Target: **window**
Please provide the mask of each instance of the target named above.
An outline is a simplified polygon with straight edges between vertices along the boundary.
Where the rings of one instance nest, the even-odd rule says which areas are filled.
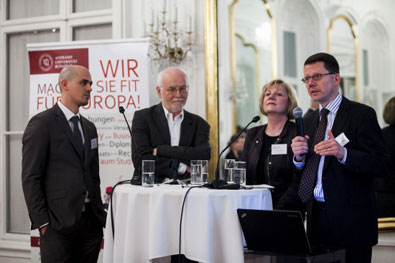
[[[12,33],[7,35],[7,65],[8,71],[6,75],[7,82],[6,111],[6,155],[7,157],[6,166],[8,197],[7,208],[7,226],[6,231],[13,233],[28,233],[30,230],[30,224],[23,196],[21,184],[21,156],[22,142],[21,144],[22,133],[28,121],[29,115],[29,67],[26,44],[30,43],[49,42],[55,42],[59,41],[59,31],[46,30],[44,31],[37,31],[18,33]]]
[[[364,85],[367,86],[369,85],[369,72],[368,55],[368,50],[364,49],[363,52],[363,73]]]
[[[73,0],[73,11],[74,13],[90,11],[97,10],[106,9],[110,9],[112,4],[112,1],[108,0]]]
[[[284,75],[286,76],[293,77],[297,77],[296,66],[296,46],[295,33],[291,32],[284,31],[283,33],[284,41],[284,51],[283,49],[284,57]]]
[[[7,20],[12,20],[28,18],[44,16],[53,15],[59,14],[59,0],[41,0],[37,1],[25,0],[7,0],[6,5],[7,14],[6,16]]]
[[[111,39],[112,37],[112,25],[110,24],[104,24],[100,25],[94,25],[82,26],[74,27],[73,30],[73,41],[84,40],[106,39]]]
[[[0,63],[2,73],[5,78],[0,82],[2,94],[6,94],[0,107],[0,112],[5,118],[0,124],[3,140],[0,141],[0,149],[3,153],[3,166],[0,184],[6,191],[4,200],[0,200],[1,214],[6,218],[0,218],[1,226],[0,235],[15,234],[30,234],[30,223],[21,185],[21,162],[22,136],[29,119],[29,64],[26,44],[31,43],[37,43],[81,40],[104,39],[111,39],[113,34],[112,0],[10,0],[4,0],[5,20],[12,20],[12,23],[1,23],[0,26],[5,45],[0,46],[1,58],[4,63]],[[87,11],[100,10],[104,11],[93,14]],[[20,239],[16,235],[7,237]]]

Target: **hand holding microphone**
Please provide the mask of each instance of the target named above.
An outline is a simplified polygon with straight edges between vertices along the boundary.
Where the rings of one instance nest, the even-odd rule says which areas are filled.
[[[298,161],[302,161],[304,160],[304,156],[308,153],[308,140],[310,139],[308,135],[304,135],[303,117],[303,111],[300,107],[297,107],[293,109],[293,114],[295,118],[297,127],[297,135],[292,141],[291,147],[293,152],[295,156],[295,160]]]

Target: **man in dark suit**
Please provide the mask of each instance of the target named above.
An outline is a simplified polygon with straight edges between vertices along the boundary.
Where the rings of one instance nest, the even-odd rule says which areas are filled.
[[[23,145],[22,154],[22,185],[27,206],[33,229],[39,228],[40,236],[40,249],[42,262],[97,262],[98,255],[103,235],[102,229],[105,223],[105,215],[101,198],[98,155],[98,139],[95,125],[79,114],[79,108],[88,103],[92,89],[91,75],[86,67],[74,65],[64,66],[59,75],[59,84],[61,91],[61,100],[51,108],[34,116],[29,122],[25,130],[22,141]]]
[[[188,79],[185,73],[181,70],[175,67],[169,67],[159,73],[156,91],[162,102],[149,108],[135,112],[132,123],[132,158],[135,169],[133,179],[134,182],[141,183],[141,164],[142,160],[155,160],[155,182],[161,182],[166,178],[172,178],[173,174],[172,164],[172,160],[178,161],[179,165],[175,167],[180,178],[185,178],[188,174],[189,170],[190,160],[210,160],[209,128],[210,128],[207,122],[200,117],[189,112],[183,109],[188,97]]]
[[[160,72],[158,76],[156,91],[162,102],[149,108],[135,112],[132,123],[132,158],[135,169],[132,182],[137,184],[141,183],[141,166],[142,160],[155,160],[155,182],[159,183],[164,181],[167,178],[172,178],[175,170],[178,178],[187,178],[189,174],[189,166],[191,160],[209,160],[211,150],[209,142],[209,132],[210,128],[208,123],[200,117],[189,112],[183,109],[188,97],[189,88],[187,75],[181,70],[175,67],[169,67]],[[181,261],[178,256],[172,256],[172,262],[193,262],[181,255]]]
[[[374,110],[368,106],[351,101],[344,97],[339,92],[340,76],[338,63],[332,55],[325,53],[319,53],[309,57],[304,63],[304,82],[311,98],[320,104],[319,109],[304,118],[305,133],[307,134],[304,138],[300,136],[293,138],[292,145],[295,166],[300,170],[301,178],[298,194],[304,204],[308,215],[307,220],[308,234],[313,245],[321,245],[338,248],[344,248],[346,252],[346,262],[371,262],[372,245],[377,244],[378,238],[376,206],[373,185],[373,177],[385,171],[388,166],[388,161],[381,132]]]

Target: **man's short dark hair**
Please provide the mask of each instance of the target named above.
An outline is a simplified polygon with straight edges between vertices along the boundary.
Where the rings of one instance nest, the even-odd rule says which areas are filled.
[[[312,55],[305,61],[304,66],[318,62],[323,62],[326,70],[331,73],[339,73],[339,65],[335,57],[330,54],[322,52],[321,53],[317,53],[313,55]]]

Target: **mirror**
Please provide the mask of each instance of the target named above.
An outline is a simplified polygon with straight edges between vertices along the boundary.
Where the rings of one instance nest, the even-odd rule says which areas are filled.
[[[260,95],[263,85],[268,82],[273,78],[273,29],[273,20],[267,0],[234,0],[229,9],[230,30],[231,72],[231,80],[229,96],[227,99],[233,102],[232,116],[233,122],[233,134],[238,126],[242,127],[250,122],[251,118],[259,113],[259,104],[258,99]]]
[[[230,90],[244,77],[235,75],[239,70],[237,65],[247,65],[255,70],[247,73],[255,76],[257,72],[261,72],[260,79],[261,83],[265,83],[264,75],[268,69],[271,78],[277,77],[277,69],[281,77],[297,86],[301,86],[300,80],[303,70],[302,66],[305,58],[316,52],[322,51],[325,45],[322,29],[326,27],[325,23],[329,20],[327,12],[313,1],[306,0],[284,1],[270,1],[276,11],[275,16],[280,18],[276,33],[273,20],[266,0],[220,0],[205,0],[206,5],[205,14],[205,42],[207,117],[211,127],[210,134],[210,140],[213,150],[211,163],[216,164],[218,156],[219,149],[224,149],[236,125],[237,110],[234,103],[229,98]],[[369,62],[369,70],[364,70],[361,81],[363,89],[371,91],[374,87],[377,94],[370,95],[380,108],[387,99],[394,94],[393,87],[385,84],[390,82],[391,75],[386,73],[391,66],[388,50],[390,46],[388,27],[376,22],[369,35],[367,29],[360,26],[360,34],[362,49],[370,52],[365,55],[361,52],[361,60],[358,60],[358,41],[354,29],[355,21],[341,15],[331,19],[327,32],[327,50],[338,58],[343,79],[342,84],[343,93],[348,98],[359,101],[365,96],[360,95],[358,69],[363,69],[364,60]],[[238,20],[238,12],[244,10],[245,20],[248,22],[258,8],[255,4],[265,8],[265,12],[259,11],[261,16],[254,18],[260,20],[269,18],[271,25],[271,53],[267,56],[261,54],[255,41],[244,34],[244,28],[238,36],[231,28],[236,29],[238,24],[243,25],[243,19]],[[285,64],[283,44],[281,37],[284,32],[290,32],[295,34],[295,61],[297,76],[291,78],[282,72],[281,68]],[[379,219],[379,228],[383,230],[395,229],[395,218]],[[304,106],[309,105],[310,98],[304,88],[300,88],[299,98]],[[257,55],[260,60],[271,61],[258,69],[256,59]],[[244,53],[248,63],[237,57],[237,50]],[[258,91],[258,82],[252,82],[251,86]],[[277,54],[279,59],[279,69],[274,55]],[[254,93],[253,98],[258,102],[258,93]],[[343,6],[339,4],[333,11],[337,10]],[[382,36],[380,39],[376,35],[379,31]],[[277,44],[275,35],[279,36]],[[244,6],[244,1],[249,3]],[[256,108],[256,114],[260,110]],[[378,116],[383,112],[380,110]]]
[[[328,52],[335,56],[339,62],[341,81],[340,85],[343,95],[349,99],[359,101],[358,78],[358,42],[352,21],[347,16],[339,15],[332,19],[331,19],[327,34],[328,34]]]

